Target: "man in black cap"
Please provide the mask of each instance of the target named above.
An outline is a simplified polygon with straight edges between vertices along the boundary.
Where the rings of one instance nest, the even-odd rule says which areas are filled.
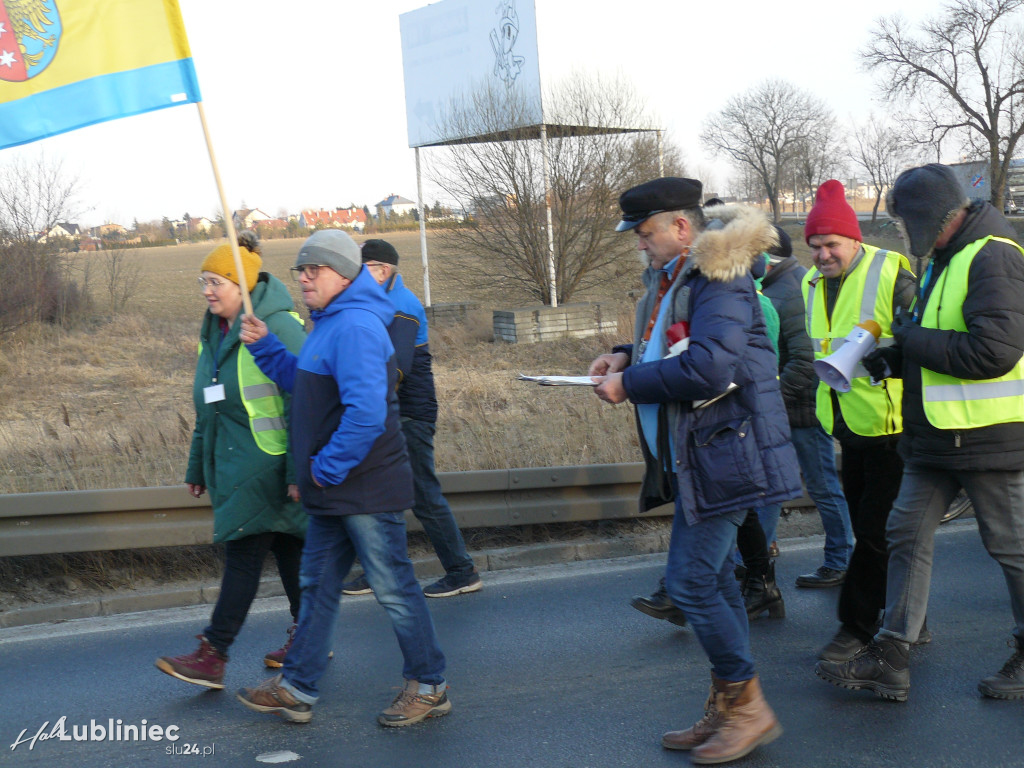
[[[431,355],[429,351],[427,317],[421,301],[404,285],[398,269],[399,255],[392,244],[382,239],[369,239],[361,245],[362,261],[376,281],[383,286],[396,311],[388,329],[394,348],[399,377],[398,395],[402,430],[405,437],[413,473],[415,500],[412,510],[422,526],[445,570],[445,576],[424,588],[426,597],[443,598],[479,591],[482,587],[482,582],[436,475],[434,456],[434,440],[437,408]],[[344,585],[343,592],[350,595],[370,594],[372,590],[365,574]]]
[[[971,499],[985,548],[1002,567],[1013,611],[1015,652],[1000,671],[979,681],[980,693],[998,699],[1024,699],[1024,360],[1024,251],[1006,220],[987,201],[968,201],[953,171],[945,165],[930,164],[901,173],[888,196],[887,208],[919,263],[928,260],[912,311],[899,314],[891,324],[896,344],[873,352],[862,362],[876,380],[888,376],[903,377],[903,434],[898,447],[905,464],[901,485],[887,524],[889,560],[883,625],[865,651],[847,662],[819,662],[815,671],[823,679],[846,688],[872,690],[884,698],[903,702],[909,695],[908,643],[916,638],[923,624],[928,600],[936,530],[947,507],[962,488]]]
[[[756,505],[780,502],[802,493],[778,381],[776,353],[768,335],[750,267],[778,237],[763,213],[745,206],[716,206],[714,226],[706,227],[699,181],[680,178],[661,178],[628,190],[619,198],[623,216],[617,231],[634,230],[649,265],[642,276],[647,290],[638,304],[634,341],[597,358],[590,367],[598,397],[610,403],[634,402],[646,468],[641,494],[641,511],[675,500],[675,514],[666,570],[666,591],[673,604],[681,610],[712,663],[712,688],[702,718],[689,729],[664,733],[661,744],[668,749],[690,750],[696,764],[723,763],[743,756],[780,736],[782,728],[764,698],[750,651],[747,613],[731,564],[738,527]]]

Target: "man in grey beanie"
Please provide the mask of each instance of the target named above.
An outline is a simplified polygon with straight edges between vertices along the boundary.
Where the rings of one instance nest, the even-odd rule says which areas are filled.
[[[920,266],[927,262],[912,311],[896,316],[891,325],[896,345],[875,350],[862,362],[875,380],[894,375],[903,379],[903,434],[898,448],[906,469],[886,528],[889,557],[883,626],[863,653],[846,662],[819,661],[815,672],[823,679],[846,688],[873,690],[884,698],[904,702],[910,693],[908,649],[923,625],[928,600],[936,529],[951,500],[963,488],[973,503],[983,544],[1004,571],[1013,617],[1013,655],[999,671],[981,680],[977,687],[984,696],[1000,699],[1024,699],[1024,361],[1024,252],[1007,220],[986,201],[968,201],[951,169],[936,163],[902,172],[888,196],[887,208]]]
[[[417,582],[407,552],[404,511],[414,503],[412,473],[400,425],[394,348],[387,331],[395,310],[382,287],[362,265],[360,249],[346,233],[326,230],[314,233],[302,246],[292,270],[315,325],[297,356],[289,352],[257,317],[245,315],[240,336],[261,371],[280,387],[292,393],[291,446],[302,503],[309,517],[300,575],[302,594],[298,625],[279,675],[237,693],[240,702],[254,711],[276,714],[291,722],[308,722],[320,693],[317,684],[326,667],[337,618],[343,582],[358,555],[377,600],[387,612],[404,658],[402,691],[377,718],[382,726],[404,726],[449,713],[451,705],[446,693],[445,662],[423,594]]]

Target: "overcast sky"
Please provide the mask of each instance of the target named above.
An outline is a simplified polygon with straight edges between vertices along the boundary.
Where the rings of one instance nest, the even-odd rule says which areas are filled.
[[[382,3],[347,0],[180,0],[220,171],[230,206],[258,208],[271,215],[311,208],[374,204],[391,193],[416,198],[414,152],[408,145],[398,16],[426,4],[421,0],[392,0]],[[858,0],[854,3],[824,3],[819,0],[790,0],[786,3],[740,0],[724,3],[695,3],[678,0],[536,0],[541,78],[547,84],[574,69],[622,75],[631,80],[674,142],[681,146],[690,167],[711,168],[717,161],[703,152],[697,140],[703,119],[732,97],[767,77],[781,77],[825,100],[841,119],[887,109],[873,100],[873,77],[861,71],[857,54],[878,16],[900,13],[913,25],[939,8],[934,0]],[[195,104],[101,124],[2,152],[0,162],[19,156],[57,158],[82,181],[82,225],[200,215],[214,217],[220,206]],[[724,188],[728,174],[718,160],[715,183]],[[477,0],[490,8],[498,0]],[[426,204],[434,202],[428,185]]]

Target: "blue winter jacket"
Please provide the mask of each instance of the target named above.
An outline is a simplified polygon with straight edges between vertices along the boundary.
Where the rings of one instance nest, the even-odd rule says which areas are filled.
[[[427,317],[422,304],[416,295],[405,287],[400,274],[396,273],[384,284],[388,297],[394,305],[394,316],[388,330],[394,346],[399,377],[398,394],[401,417],[432,423],[437,420],[437,406],[431,356],[429,350]]]
[[[790,441],[788,421],[779,386],[777,357],[769,339],[750,269],[754,259],[770,246],[774,231],[761,212],[743,206],[726,206],[713,209],[724,226],[702,233],[692,247],[684,270],[664,299],[671,312],[665,327],[685,318],[690,324],[689,348],[678,356],[642,363],[628,346],[617,349],[630,352],[632,363],[624,372],[623,384],[633,404],[660,403],[667,437],[673,441],[679,502],[688,524],[731,511],[779,502],[799,496],[802,491],[795,451]],[[643,446],[647,470],[640,506],[649,508],[654,495],[650,489],[669,468]],[[645,273],[648,291],[638,304],[636,328],[642,331],[650,315],[651,296],[658,290],[653,269]],[[705,407],[694,408],[694,401],[709,400],[725,392],[732,382],[738,387]],[[666,340],[652,338],[650,343],[663,345]],[[658,451],[659,458],[669,453]]]
[[[396,391],[397,369],[387,329],[395,312],[383,289],[364,267],[354,281],[325,308],[311,313],[315,325],[297,357],[291,353],[271,334],[248,347],[260,369],[283,389],[292,392],[292,446],[302,503],[310,514],[337,515],[402,511],[413,506],[412,474],[400,425]]]

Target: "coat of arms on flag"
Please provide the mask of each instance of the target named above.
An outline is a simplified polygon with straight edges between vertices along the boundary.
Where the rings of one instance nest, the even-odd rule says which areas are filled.
[[[56,0],[0,0],[0,80],[19,82],[27,80],[42,72],[56,56],[62,28]]]

